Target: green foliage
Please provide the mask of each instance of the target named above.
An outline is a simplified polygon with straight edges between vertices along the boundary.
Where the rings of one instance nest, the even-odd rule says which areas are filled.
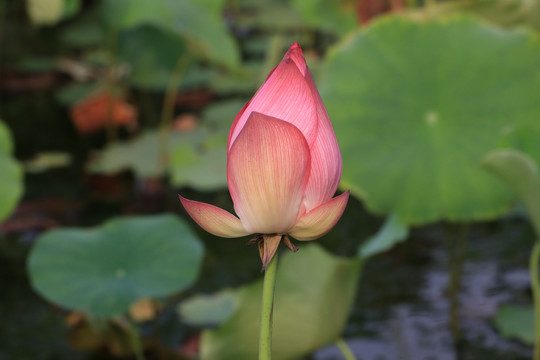
[[[209,190],[223,188],[227,185],[226,173],[227,155],[227,133],[236,115],[244,105],[244,101],[238,100],[230,100],[208,106],[202,114],[202,129],[198,129],[198,135],[192,136],[195,140],[194,142],[184,141],[178,144],[172,152],[170,165],[171,183],[176,186],[188,186],[202,190]]]
[[[532,306],[520,306],[507,304],[500,306],[494,318],[494,324],[503,337],[519,340],[528,345],[534,344],[534,336],[535,332],[534,327],[534,310]]]
[[[172,133],[163,140],[168,141],[166,147],[171,155],[169,161],[163,160],[160,151],[163,139],[159,131],[147,131],[133,141],[113,144],[97,155],[89,165],[88,170],[95,173],[116,173],[123,170],[131,169],[140,178],[154,178],[162,176],[169,171],[171,175],[171,183],[176,186],[190,186],[203,190],[207,190],[226,187],[226,137],[222,134],[213,134],[203,129],[187,134]]]
[[[474,1],[462,0],[456,0],[452,1],[442,1],[434,2],[427,6],[416,8],[408,9],[406,16],[419,19],[434,18],[442,18],[451,15],[467,13],[486,20],[492,23],[504,26],[528,26],[537,30],[540,29],[540,4],[538,1],[522,0],[478,0]]]
[[[189,0],[156,0],[151,2],[144,0],[104,0],[102,7],[102,14],[110,26],[123,30],[133,29],[143,25],[150,25],[180,37],[187,41],[195,52],[212,61],[231,67],[236,67],[239,61],[237,49],[232,38],[228,33],[221,15],[222,7],[213,2],[200,2]]]
[[[67,308],[83,311],[98,317],[109,317],[126,313],[130,305],[144,297],[164,297],[183,290],[192,284],[198,275],[204,248],[185,222],[172,215],[160,215],[158,216],[117,218],[108,221],[101,226],[90,230],[73,228],[55,229],[47,232],[40,236],[32,250],[28,260],[28,270],[33,288],[46,299]]]
[[[62,104],[66,106],[73,106],[78,102],[91,94],[99,91],[103,88],[102,84],[96,83],[72,83],[61,88],[55,95],[58,101]]]
[[[537,164],[540,164],[540,148],[538,140],[540,137],[540,122],[536,121],[524,124],[517,127],[509,129],[501,139],[498,147],[516,149],[526,154]]]
[[[238,299],[235,293],[231,289],[227,289],[212,295],[197,295],[180,303],[178,307],[178,312],[182,321],[197,326],[209,326],[218,325],[229,319],[237,309],[238,305]]]
[[[356,17],[356,2],[345,0],[332,1],[320,0],[293,0],[292,3],[299,12],[307,25],[338,35],[343,35],[358,27],[358,21]]]
[[[142,178],[153,178],[162,176],[169,172],[171,184],[178,187],[188,186],[201,190],[211,190],[226,187],[227,132],[236,114],[243,106],[243,101],[237,100],[231,100],[208,106],[203,113],[201,123],[195,130],[187,133],[180,133],[162,134],[158,131],[147,131],[132,141],[112,144],[103,151],[95,155],[93,160],[89,165],[88,170],[95,173],[114,173],[131,168],[136,175]],[[164,147],[170,155],[168,159],[163,159],[160,153],[164,139],[169,144]]]
[[[176,186],[188,186],[202,190],[209,190],[222,188],[226,187],[227,139],[220,134],[204,138],[197,144],[182,143],[178,145],[172,153],[170,166],[171,176],[171,183]]]
[[[486,167],[497,175],[509,185],[517,195],[519,199],[525,206],[530,217],[537,234],[540,236],[540,178],[537,166],[533,160],[528,156],[520,151],[509,149],[497,150],[491,152],[484,158],[483,163]]]
[[[26,0],[27,14],[34,25],[53,25],[62,20],[76,14],[80,8],[80,0]]]
[[[10,132],[6,125],[0,120],[0,204],[0,222],[4,220],[11,213],[21,197],[23,193],[23,173],[20,166],[12,156],[13,144]]]
[[[130,80],[133,85],[140,88],[161,89],[165,88],[179,59],[187,50],[183,39],[171,33],[152,26],[144,25],[144,26],[133,28],[120,34],[119,47],[119,60],[130,64],[131,69]]]
[[[365,259],[391,249],[395,245],[406,240],[409,234],[407,226],[395,214],[391,214],[387,219],[379,231],[373,236],[363,243],[359,250],[359,256]]]
[[[273,356],[277,359],[294,359],[335,341],[339,338],[346,321],[356,290],[356,286],[360,272],[361,262],[359,258],[349,259],[339,258],[329,254],[314,243],[302,247],[297,254],[288,253],[278,265],[274,303]],[[258,331],[261,301],[262,280],[243,287],[236,291],[238,311],[218,329],[205,331],[202,336],[201,345],[201,358],[216,360],[257,359],[258,341]]]
[[[396,213],[406,224],[423,224],[437,220],[470,221],[493,218],[507,210],[512,196],[504,185],[484,171],[479,165],[482,155],[495,147],[505,129],[536,121],[540,116],[540,48],[538,38],[523,30],[504,30],[467,18],[419,22],[388,16],[364,30],[356,32],[335,47],[327,56],[321,93],[333,122],[342,151],[344,164],[342,187],[351,189],[354,195],[363,198],[369,210],[378,214]]]
[[[119,142],[111,144],[99,153],[95,154],[93,161],[89,163],[87,171],[94,173],[104,173],[108,174],[115,173],[128,169],[133,170],[135,174],[142,178],[153,178],[163,175],[164,168],[161,164],[160,151],[160,145],[163,141],[160,137],[159,131],[146,131],[134,140],[127,142]],[[164,139],[169,143],[165,146],[170,149],[177,142],[177,137],[174,135]]]
[[[106,44],[107,38],[107,30],[100,15],[100,12],[95,8],[88,8],[83,11],[77,19],[66,24],[59,36],[61,43],[71,49],[83,49],[97,47]]]
[[[72,158],[69,153],[52,151],[50,152],[43,152],[35,154],[31,160],[25,161],[23,165],[26,172],[29,173],[40,173],[45,172],[51,169],[60,168],[65,167],[71,164]]]
[[[283,31],[294,29],[298,29],[302,24],[299,11],[293,7],[286,1],[264,0],[256,1],[237,1],[235,5],[239,13],[236,19],[237,23],[243,27],[261,29],[268,31]],[[243,12],[249,15],[242,16]]]

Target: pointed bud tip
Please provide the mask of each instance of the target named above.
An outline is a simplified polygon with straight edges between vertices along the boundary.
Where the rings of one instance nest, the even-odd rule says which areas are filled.
[[[306,72],[307,66],[302,50],[297,40],[296,42],[292,44],[287,52],[284,57],[284,60],[289,59],[293,60],[300,72],[301,72],[302,76],[306,76]]]

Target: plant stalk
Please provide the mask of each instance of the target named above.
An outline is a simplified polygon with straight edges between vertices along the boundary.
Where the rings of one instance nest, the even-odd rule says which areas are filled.
[[[531,252],[529,268],[530,272],[532,292],[533,293],[534,309],[535,336],[534,349],[534,360],[540,360],[540,285],[539,272],[540,250],[540,240],[537,240]]]
[[[185,53],[178,59],[167,85],[166,92],[164,97],[160,123],[159,138],[160,170],[163,171],[166,169],[168,163],[169,149],[169,139],[174,113],[175,101],[178,93],[178,89],[188,68],[190,61],[189,54]]]
[[[136,360],[146,360],[145,358],[143,349],[141,341],[137,330],[134,324],[133,324],[129,319],[124,322],[126,327],[127,331]]]
[[[356,358],[347,343],[341,338],[336,342],[336,345],[342,354],[344,359],[347,360],[356,360]]]
[[[105,78],[104,80],[107,97],[106,110],[106,121],[105,125],[107,141],[109,145],[115,142],[117,137],[117,131],[113,116],[114,108],[114,91],[116,79],[114,77],[114,71],[117,61],[116,57],[118,37],[117,29],[113,28],[109,31],[108,38],[108,49],[109,47]]]
[[[278,257],[278,253],[277,251],[266,268],[264,276],[262,300],[260,329],[259,348],[259,360],[271,360],[272,340],[273,310],[273,303]]]

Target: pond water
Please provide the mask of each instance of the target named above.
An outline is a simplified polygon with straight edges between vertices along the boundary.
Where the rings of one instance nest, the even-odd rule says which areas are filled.
[[[459,297],[462,338],[458,346],[454,345],[449,327],[448,264],[448,225],[440,224],[415,230],[408,241],[395,247],[392,251],[369,260],[364,270],[356,303],[344,337],[355,354],[363,360],[401,359],[406,360],[514,359],[531,359],[532,349],[516,341],[502,338],[494,327],[492,319],[500,305],[506,303],[530,303],[528,255],[534,236],[526,223],[518,218],[508,218],[495,223],[472,225],[463,268],[462,288]],[[339,359],[337,348],[329,347],[316,353],[314,359],[320,360]]]

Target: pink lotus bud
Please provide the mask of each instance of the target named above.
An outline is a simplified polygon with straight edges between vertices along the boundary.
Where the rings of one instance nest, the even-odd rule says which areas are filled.
[[[342,173],[342,162],[339,147],[328,115],[303,56],[300,46],[296,42],[290,48],[279,65],[273,70],[259,90],[237,115],[229,132],[227,173],[228,185],[238,217],[212,205],[193,201],[180,197],[182,204],[190,216],[205,230],[219,237],[238,237],[250,234],[259,234],[257,238],[263,261],[263,268],[268,264],[282,239],[292,249],[296,249],[284,235],[288,234],[298,240],[313,240],[327,233],[341,217],[348,200],[349,191],[334,198]]]

